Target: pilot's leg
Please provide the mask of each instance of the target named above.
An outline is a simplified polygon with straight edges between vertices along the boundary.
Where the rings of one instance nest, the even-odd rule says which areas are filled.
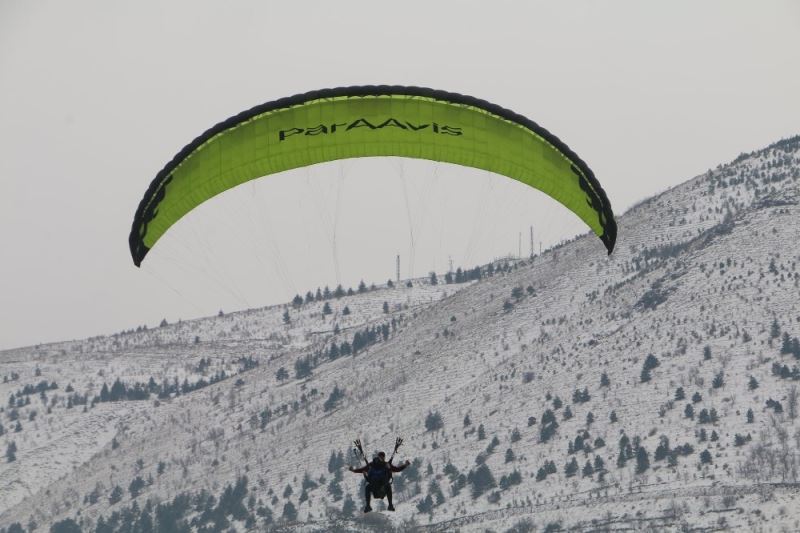
[[[392,498],[392,491],[391,484],[388,484],[386,490],[386,495],[388,502],[388,510],[390,511],[394,511],[395,509],[393,505]]]
[[[368,483],[365,486],[365,493],[366,505],[364,509],[364,513],[370,512],[372,510],[370,505],[371,499],[371,489]]]

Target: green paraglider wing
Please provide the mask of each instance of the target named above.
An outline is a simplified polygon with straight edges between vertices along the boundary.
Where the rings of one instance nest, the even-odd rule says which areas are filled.
[[[357,157],[394,156],[433,160],[482,169],[512,178],[546,193],[577,215],[601,238],[610,255],[616,239],[616,225],[611,207],[605,193],[587,165],[560,140],[530,120],[503,108],[472,97],[425,88],[394,86],[362,86],[315,91],[263,104],[235,116],[213,127],[184,148],[155,177],[137,209],[129,240],[133,261],[138,266],[160,237],[178,220],[201,203],[231,188],[256,178],[318,163]]]

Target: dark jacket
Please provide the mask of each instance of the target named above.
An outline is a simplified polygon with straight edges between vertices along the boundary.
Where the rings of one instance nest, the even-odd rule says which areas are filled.
[[[400,472],[404,470],[409,464],[404,464],[400,466],[396,466],[391,463],[391,461],[388,462],[382,461],[378,458],[375,458],[371,463],[360,468],[350,470],[355,473],[367,473],[372,466],[381,467],[388,466],[391,472]]]

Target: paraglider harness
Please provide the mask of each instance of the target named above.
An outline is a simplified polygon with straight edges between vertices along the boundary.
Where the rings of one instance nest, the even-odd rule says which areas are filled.
[[[363,474],[366,483],[375,498],[382,499],[386,496],[388,488],[392,481],[392,472],[390,466],[398,449],[404,441],[399,436],[396,440],[393,452],[389,460],[385,462],[380,466],[368,461],[361,445],[360,439],[354,440],[354,448],[353,452],[363,460],[368,468]]]

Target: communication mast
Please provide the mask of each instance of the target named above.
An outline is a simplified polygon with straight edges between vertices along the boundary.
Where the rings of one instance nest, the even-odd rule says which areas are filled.
[[[533,258],[535,253],[534,244],[534,232],[532,224],[530,227],[530,252],[531,258]]]

